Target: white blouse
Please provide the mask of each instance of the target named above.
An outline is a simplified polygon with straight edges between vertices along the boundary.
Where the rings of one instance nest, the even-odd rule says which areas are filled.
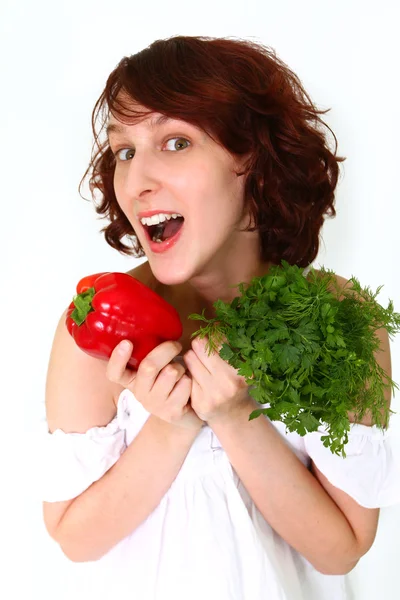
[[[93,598],[109,598],[121,594],[134,600],[348,600],[348,584],[346,576],[331,576],[318,573],[307,560],[290,546],[270,527],[256,507],[230,463],[218,439],[209,426],[204,426],[195,440],[176,478],[158,506],[140,526],[95,563],[97,585]],[[75,498],[106,473],[116,462],[144,425],[150,415],[126,388],[119,397],[116,416],[107,426],[90,428],[86,433],[66,433],[59,429],[50,434],[47,429],[42,436],[40,466],[41,496],[44,501],[53,502]],[[364,507],[372,508],[388,506],[400,502],[400,460],[393,455],[390,443],[391,431],[357,424],[351,424],[345,459],[333,454],[320,441],[325,429],[302,436],[286,431],[283,422],[271,421],[291,449],[309,469],[311,459],[334,486],[344,491]]]
[[[95,563],[86,563],[93,582],[91,598],[98,600],[121,596],[133,600],[347,600],[351,598],[347,577],[321,574],[271,528],[254,504],[228,459],[218,439],[209,426],[204,426],[195,440],[176,478],[158,506],[140,526]],[[66,433],[59,429],[50,434],[46,428],[42,437],[40,465],[41,495],[43,501],[54,502],[75,498],[101,477],[114,465],[142,428],[149,415],[130,390],[125,389],[119,396],[116,416],[107,426],[90,428],[86,433]],[[324,427],[303,437],[293,432],[287,432],[284,423],[271,421],[292,450],[306,467],[310,469],[311,459],[334,486],[344,491],[363,507],[376,508],[400,503],[400,457],[394,455],[390,442],[391,429],[383,430],[358,424],[351,424],[345,458],[333,454],[321,443],[321,436],[326,433]],[[311,265],[302,272],[307,276]]]

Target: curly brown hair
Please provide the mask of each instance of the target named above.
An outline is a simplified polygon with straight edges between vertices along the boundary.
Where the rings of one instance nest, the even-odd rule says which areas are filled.
[[[131,124],[155,111],[175,119],[180,119],[199,127],[235,156],[250,156],[241,175],[245,175],[244,199],[252,219],[246,231],[260,231],[260,260],[280,265],[282,258],[292,265],[306,267],[316,258],[319,248],[319,235],[326,213],[335,218],[334,194],[339,174],[339,164],[346,158],[336,156],[337,140],[331,128],[318,116],[331,110],[317,110],[298,77],[276,54],[274,50],[252,41],[224,38],[176,36],[167,39],[154,41],[150,46],[131,56],[123,58],[109,76],[104,90],[95,105],[92,115],[94,142],[90,164],[81,181],[79,189],[87,176],[96,212],[109,220],[109,224],[101,230],[108,244],[121,253],[138,257],[145,255],[130,222],[120,208],[113,187],[115,160],[107,139],[100,139],[111,112],[119,120],[128,119]],[[328,148],[324,127],[331,132],[335,141],[334,153]],[[132,101],[146,108],[147,112],[133,111]],[[132,241],[132,248],[120,241],[125,236]],[[96,206],[95,193],[100,192],[100,203]]]

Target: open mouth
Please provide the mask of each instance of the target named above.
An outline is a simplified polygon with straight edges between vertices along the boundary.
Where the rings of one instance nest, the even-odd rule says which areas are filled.
[[[174,237],[182,227],[184,221],[184,217],[176,217],[158,224],[154,225],[143,225],[151,241],[157,243],[161,243],[166,241]]]

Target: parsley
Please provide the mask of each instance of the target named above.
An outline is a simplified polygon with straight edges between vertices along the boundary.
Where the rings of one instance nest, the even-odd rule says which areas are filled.
[[[245,378],[251,396],[264,407],[250,413],[249,420],[265,414],[272,420],[282,421],[290,432],[296,432],[302,436],[325,425],[328,433],[321,437],[324,445],[334,453],[345,457],[344,447],[347,443],[350,426],[348,411],[355,412],[355,421],[360,421],[367,410],[371,411],[373,423],[383,429],[394,411],[387,407],[384,396],[384,388],[399,389],[398,385],[385,373],[375,360],[374,353],[381,345],[375,333],[376,329],[385,328],[390,336],[400,331],[400,313],[395,313],[392,300],[386,309],[374,301],[382,286],[373,295],[369,288],[362,289],[358,280],[352,277],[352,289],[341,289],[332,271],[322,268],[318,276],[311,267],[309,282],[303,275],[304,269],[289,265],[284,259],[281,265],[272,266],[268,274],[251,280],[250,284],[239,283],[240,295],[229,304],[218,299],[214,304],[216,318],[208,319],[202,314],[191,314],[189,318],[207,323],[191,336],[208,337],[207,352],[216,352]]]

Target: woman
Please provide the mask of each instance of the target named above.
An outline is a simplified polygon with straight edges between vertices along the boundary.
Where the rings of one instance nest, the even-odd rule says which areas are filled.
[[[56,331],[48,369],[46,396],[48,431],[44,479],[44,518],[48,532],[73,562],[96,562],[105,597],[119,592],[136,599],[270,600],[274,599],[340,600],[347,598],[345,577],[374,543],[380,507],[398,501],[387,433],[366,421],[353,425],[344,461],[322,445],[320,431],[301,437],[264,417],[247,421],[254,405],[242,377],[217,354],[207,355],[203,342],[190,336],[199,326],[186,318],[194,312],[213,316],[213,304],[218,298],[229,302],[236,294],[235,285],[263,274],[282,260],[307,268],[317,256],[320,232],[326,213],[335,216],[334,195],[342,159],[329,149],[319,114],[296,75],[268,49],[248,41],[180,36],[155,42],[134,56],[123,58],[110,76],[92,114],[96,145],[89,169],[91,191],[101,193],[97,211],[110,221],[104,230],[106,242],[122,253],[148,259],[129,273],[156,291],[177,309],[185,328],[180,342],[163,342],[144,359],[136,373],[125,368],[133,345],[120,343],[107,363],[84,354],[66,332],[64,311]],[[389,340],[386,331],[379,331],[382,346],[377,361],[391,375]],[[125,236],[133,241],[132,249],[122,241]]]

